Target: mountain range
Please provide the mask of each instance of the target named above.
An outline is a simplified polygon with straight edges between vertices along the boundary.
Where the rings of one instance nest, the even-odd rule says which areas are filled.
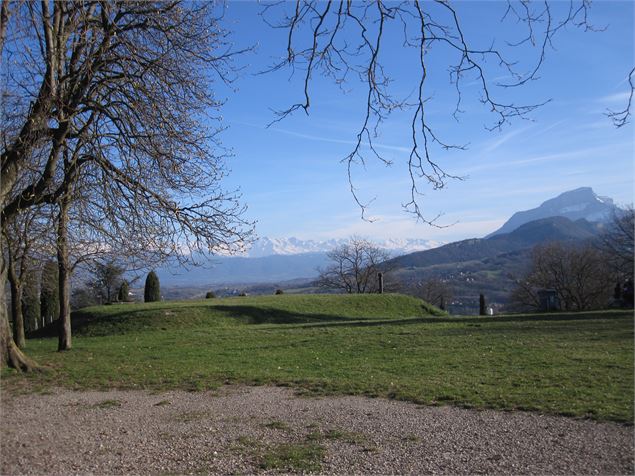
[[[499,229],[484,238],[473,238],[444,245],[434,249],[399,256],[388,261],[385,265],[391,269],[393,278],[402,289],[416,289],[417,283],[434,278],[445,282],[455,295],[449,310],[454,313],[470,314],[477,310],[479,294],[484,293],[488,302],[505,306],[515,285],[515,280],[521,277],[530,267],[532,249],[539,244],[555,241],[576,244],[593,241],[603,230],[606,222],[621,210],[610,199],[599,197],[589,188],[585,187],[564,193],[533,209],[516,213]]]
[[[325,253],[347,242],[347,239],[310,240],[302,240],[294,237],[286,238],[277,238],[261,237],[254,242],[244,257],[254,258],[258,258],[275,255],[292,255],[306,253]],[[421,239],[391,239],[387,240],[373,240],[373,243],[382,248],[390,251],[392,255],[398,255],[433,248],[439,246],[444,243],[436,241]]]
[[[325,253],[299,253],[301,254],[273,255],[254,258],[244,257],[226,257],[220,256],[202,260],[201,265],[192,267],[186,270],[169,266],[162,267],[156,270],[162,284],[170,286],[190,287],[230,285],[238,285],[258,283],[278,283],[301,278],[314,279],[318,274],[317,268],[326,266],[328,259]]]
[[[258,239],[244,256],[217,256],[199,259],[201,266],[195,266],[188,269],[178,268],[168,264],[156,270],[161,282],[168,286],[188,287],[206,285],[235,285],[259,283],[277,283],[304,278],[308,280],[318,276],[318,268],[328,265],[327,252],[347,242],[347,239],[313,240],[302,240],[295,238],[270,238],[264,237]],[[435,241],[418,239],[373,240],[376,245],[389,251],[391,256],[398,256],[402,254],[433,248],[443,244]]]
[[[564,241],[575,242],[590,239],[600,233],[601,225],[592,223],[584,219],[580,219],[574,222],[567,218],[558,216],[536,220],[522,225],[510,233],[499,234],[485,238],[476,238],[459,241],[429,250],[407,254],[392,259],[387,262],[389,268],[423,268],[435,265],[451,263],[453,264],[493,257],[503,253],[508,253],[531,248],[535,245],[549,241]]]
[[[591,188],[584,187],[561,194],[533,209],[515,213],[502,227],[484,238],[473,238],[443,245],[434,241],[419,239],[402,239],[375,241],[377,245],[390,251],[393,257],[387,264],[393,271],[394,279],[408,286],[429,278],[439,278],[449,283],[455,290],[455,312],[468,312],[480,292],[484,292],[490,301],[504,303],[513,285],[513,280],[525,271],[530,261],[531,250],[536,244],[553,241],[579,242],[592,239],[600,233],[604,222],[619,210],[611,199],[597,196]],[[246,255],[239,257],[215,257],[203,262],[203,266],[181,271],[168,266],[157,270],[162,283],[166,286],[195,287],[200,288],[225,286],[245,288],[247,284],[267,284],[285,288],[285,281],[290,288],[302,287],[298,280],[309,283],[318,275],[317,269],[328,264],[327,251],[347,241],[343,239],[317,240],[301,240],[297,238],[263,238],[256,241]]]

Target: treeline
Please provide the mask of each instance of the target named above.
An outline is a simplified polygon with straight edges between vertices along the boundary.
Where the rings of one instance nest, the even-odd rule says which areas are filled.
[[[450,259],[445,259],[451,266],[431,266],[425,252],[417,255],[427,264],[411,273],[405,267],[417,262],[413,259],[403,260],[393,275],[387,267],[387,289],[417,296],[441,308],[448,308],[458,314],[514,312],[559,311],[584,311],[611,308],[633,308],[634,214],[632,206],[615,212],[605,223],[597,224],[596,236],[590,238],[546,241],[532,248],[528,247],[513,253],[501,253],[494,258],[489,254],[481,259],[473,252],[468,263],[460,257],[454,262]],[[452,247],[448,246],[443,252],[451,253]],[[486,301],[484,306],[480,297],[481,293]],[[399,263],[399,259],[393,259],[389,263]]]
[[[10,279],[11,324],[14,341],[21,347],[25,347],[25,335],[56,323],[60,316],[59,272],[57,262],[52,259],[41,264],[33,261],[18,281]],[[78,279],[72,289],[70,299],[72,310],[94,305],[131,302],[140,300],[142,296],[133,296],[130,290],[130,283],[124,276],[126,269],[111,261],[91,263],[91,267],[85,270],[83,279]],[[159,279],[155,272],[151,271],[147,276],[143,296],[144,303],[162,300]]]
[[[531,263],[527,273],[516,280],[516,286],[511,295],[511,308],[520,311],[550,310],[579,311],[602,309],[609,307],[633,307],[633,271],[635,220],[633,207],[630,207],[615,214],[597,239],[582,243],[552,242],[537,246],[532,250]]]

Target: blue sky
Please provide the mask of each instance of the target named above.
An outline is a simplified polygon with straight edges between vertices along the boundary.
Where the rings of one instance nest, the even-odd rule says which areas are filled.
[[[622,204],[633,202],[633,125],[615,129],[603,112],[624,106],[627,92],[626,76],[634,64],[634,2],[600,2],[593,3],[590,19],[594,25],[608,28],[602,32],[585,32],[571,27],[557,36],[554,50],[549,50],[538,81],[531,82],[527,87],[501,92],[519,103],[551,102],[530,115],[531,121],[519,120],[493,133],[484,128],[493,121],[478,102],[477,86],[466,81],[464,111],[457,123],[451,116],[455,101],[447,77],[447,66],[431,54],[428,61],[430,76],[428,93],[434,98],[427,104],[429,121],[449,143],[469,144],[467,151],[435,151],[435,158],[451,173],[468,177],[463,181],[453,181],[442,191],[426,190],[422,202],[427,217],[443,213],[440,224],[455,224],[442,230],[418,223],[400,206],[409,199],[409,175],[405,164],[408,154],[409,115],[396,112],[385,122],[376,141],[382,153],[395,163],[389,168],[373,160],[354,170],[354,182],[363,200],[374,199],[367,213],[377,220],[371,224],[360,219],[360,211],[350,194],[345,167],[340,161],[349,153],[363,113],[363,86],[354,82],[347,85],[349,92],[343,95],[328,79],[315,77],[311,86],[312,104],[308,117],[300,112],[267,129],[276,109],[282,109],[302,99],[301,75],[291,77],[289,70],[263,75],[257,74],[285,53],[286,39],[283,31],[271,29],[258,17],[259,5],[251,2],[229,2],[226,20],[237,46],[256,44],[257,50],[238,61],[245,67],[235,85],[236,92],[225,91],[227,102],[223,109],[223,120],[228,127],[222,142],[233,150],[227,187],[240,186],[250,219],[257,220],[257,233],[262,236],[311,239],[336,238],[357,234],[373,238],[419,238],[446,241],[482,236],[496,229],[515,211],[531,208],[564,191],[587,185]],[[482,46],[507,38],[518,38],[514,23],[498,23],[505,9],[502,2],[464,2],[457,5],[469,40]],[[395,40],[387,43],[385,60],[396,80],[395,91],[407,93],[417,79],[410,53]],[[515,51],[518,61],[530,62],[532,52],[524,48]],[[492,69],[491,78],[505,81],[503,72]]]

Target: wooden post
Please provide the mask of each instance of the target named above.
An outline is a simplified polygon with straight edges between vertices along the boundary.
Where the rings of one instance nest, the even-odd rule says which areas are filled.
[[[378,275],[379,291],[378,289],[379,294],[383,294],[384,288],[383,273],[379,271]]]

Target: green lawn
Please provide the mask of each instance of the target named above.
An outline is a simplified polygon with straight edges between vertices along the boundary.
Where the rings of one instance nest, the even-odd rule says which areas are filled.
[[[74,317],[74,350],[63,353],[56,352],[56,338],[29,339],[28,354],[51,370],[24,376],[8,370],[2,374],[6,388],[45,388],[50,385],[86,388],[206,389],[229,383],[290,385],[311,394],[357,394],[388,397],[428,404],[450,404],[479,408],[520,409],[627,422],[633,421],[633,313],[625,310],[577,314],[522,315],[499,317],[448,317],[413,298],[395,295],[338,296],[318,295],[286,295],[278,296],[233,298],[179,303],[130,304],[87,309]]]

